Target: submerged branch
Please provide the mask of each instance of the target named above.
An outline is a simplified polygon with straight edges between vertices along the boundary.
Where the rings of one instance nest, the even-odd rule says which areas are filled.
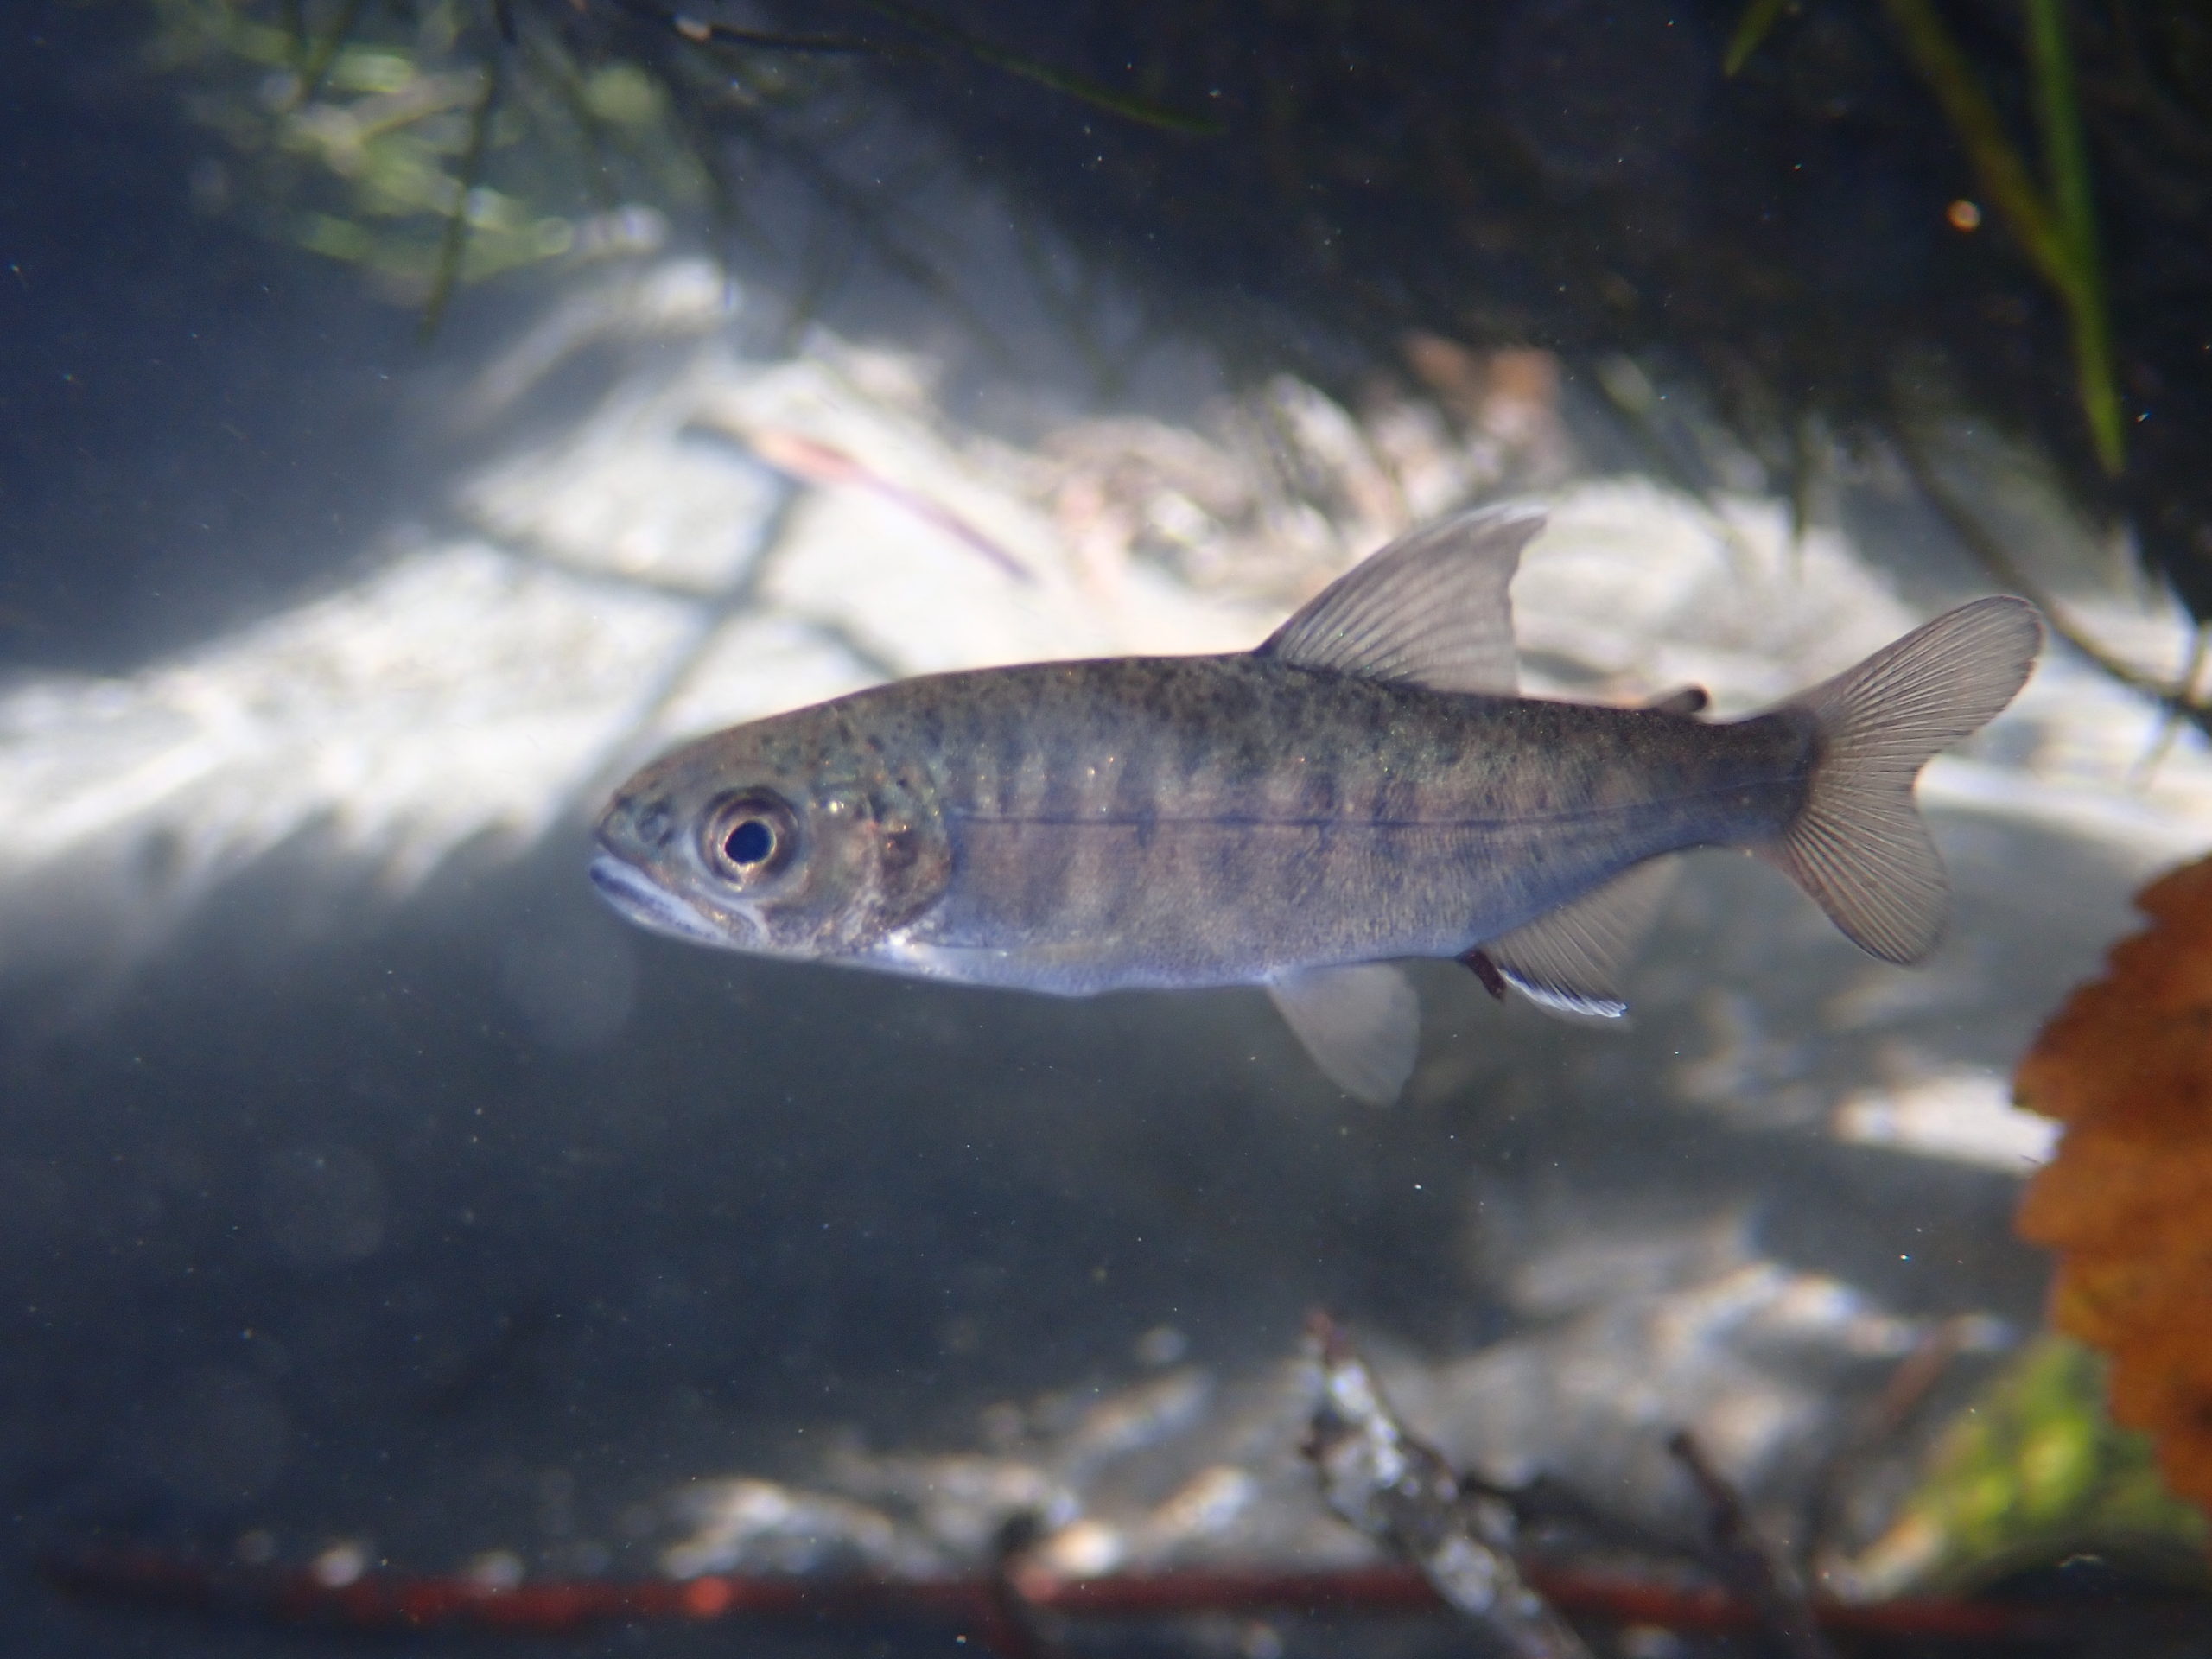
[[[1725,1582],[1748,1604],[1758,1610],[1794,1659],[1833,1659],[1833,1651],[1820,1630],[1802,1580],[1779,1552],[1758,1534],[1741,1495],[1713,1465],[1694,1437],[1685,1429],[1669,1437],[1666,1449],[1681,1465],[1706,1505],[1708,1537],[1716,1567]]]
[[[1316,1313],[1308,1332],[1322,1388],[1305,1449],[1320,1474],[1327,1502],[1339,1516],[1417,1565],[1441,1599],[1492,1637],[1517,1659],[1589,1659],[1589,1649],[1522,1576],[1511,1553],[1516,1519],[1504,1500],[1469,1490],[1440,1452],[1409,1433],[1391,1410],[1370,1370],[1329,1317]]]
[[[888,49],[880,43],[854,36],[839,35],[796,35],[746,28],[690,16],[645,0],[610,0],[616,10],[662,26],[696,45],[717,44],[775,52],[838,55],[883,53]]]
[[[2070,618],[2061,603],[2031,576],[1959,496],[1941,480],[1921,445],[1898,423],[1892,423],[1891,432],[1897,451],[1916,486],[1967,551],[2001,585],[2035,603],[2053,634],[2114,681],[2153,700],[2163,709],[2212,735],[2212,707],[2195,700],[2190,684],[2174,685],[2111,653]]]
[[[300,1567],[245,1567],[148,1549],[107,1548],[48,1555],[40,1568],[48,1583],[92,1603],[282,1626],[421,1634],[439,1629],[521,1639],[575,1635],[608,1625],[786,1618],[966,1621],[990,1629],[982,1608],[1010,1592],[1026,1612],[1077,1619],[1152,1619],[1213,1613],[1328,1612],[1378,1617],[1433,1614],[1443,1605],[1436,1588],[1415,1568],[1387,1566],[1317,1571],[1220,1568],[1064,1578],[1020,1560],[1003,1576],[957,1580],[859,1579],[784,1574],[716,1574],[687,1580],[545,1579],[504,1589],[472,1578],[414,1574],[380,1568],[340,1584]],[[2058,1644],[2202,1632],[2205,1608],[2194,1599],[2164,1605],[2092,1599],[2041,1604],[1926,1598],[1854,1605],[1818,1600],[1813,1605],[1822,1629],[1866,1638]],[[1763,1628],[1757,1610],[1719,1589],[1667,1580],[1542,1569],[1530,1573],[1554,1605],[1610,1624],[1653,1626],[1685,1633],[1741,1634]]]

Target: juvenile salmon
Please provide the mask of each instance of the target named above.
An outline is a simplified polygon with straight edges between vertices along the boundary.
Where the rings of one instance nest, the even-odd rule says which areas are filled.
[[[1913,963],[1934,947],[1947,909],[1943,869],[1911,798],[1920,766],[2004,709],[2031,671],[2042,637],[2034,607],[2005,596],[1966,604],[1769,712],[1729,723],[1702,721],[1695,690],[1637,709],[1517,697],[1508,587],[1540,513],[1490,509],[1419,529],[1355,567],[1249,654],[1039,664],[918,677],[730,729],[679,748],[623,784],[602,818],[592,877],[613,905],[643,925],[705,944],[965,982],[1078,995],[1123,988],[1264,984],[1320,1066],[1349,1093],[1388,1101],[1411,1073],[1419,1007],[1395,958],[1459,958],[1497,995],[1512,987],[1553,1009],[1618,1015],[1617,972],[1663,895],[1668,855],[1703,846],[1751,849],[1783,868],[1863,949],[1890,962]]]

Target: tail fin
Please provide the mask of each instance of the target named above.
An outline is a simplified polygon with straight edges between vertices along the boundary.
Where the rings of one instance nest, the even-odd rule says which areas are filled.
[[[2032,671],[2044,632],[2036,608],[2019,599],[1996,596],[1954,609],[1784,705],[1809,713],[1817,723],[1815,760],[1805,804],[1767,856],[1793,878],[1853,941],[1876,957],[1900,964],[1924,958],[1941,938],[1948,905],[1942,865],[1912,799],[1917,772],[1936,753],[1980,728],[2008,704]]]

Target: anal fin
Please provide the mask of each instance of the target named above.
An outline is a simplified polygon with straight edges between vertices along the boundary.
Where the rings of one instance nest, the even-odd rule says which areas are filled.
[[[1420,1009],[1417,993],[1401,969],[1384,962],[1298,970],[1268,981],[1267,988],[1278,1010],[1320,1069],[1344,1091],[1372,1104],[1385,1105],[1395,1100],[1413,1071],[1418,1051]]]
[[[1625,1014],[1627,1005],[1617,988],[1621,969],[1657,915],[1672,886],[1676,861],[1664,856],[1641,863],[1600,887],[1479,948],[1503,978],[1540,1005],[1555,1012],[1613,1018]]]

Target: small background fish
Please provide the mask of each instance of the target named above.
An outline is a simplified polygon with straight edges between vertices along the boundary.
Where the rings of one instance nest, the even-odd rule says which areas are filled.
[[[2005,707],[2033,668],[2042,629],[2031,605],[2000,596],[1960,607],[1825,683],[1749,720],[1706,724],[1694,690],[1632,709],[1516,697],[1509,586],[1540,513],[1486,509],[1446,519],[1394,542],[1331,586],[1249,654],[1043,664],[919,677],[732,729],[679,749],[624,784],[601,821],[593,879],[616,906],[646,925],[703,944],[971,983],[1079,995],[1125,988],[1263,984],[1321,1067],[1351,1094],[1382,1102],[1399,1093],[1416,1056],[1419,1006],[1395,958],[1459,958],[1497,995],[1510,985],[1560,1012],[1618,1015],[1616,972],[1664,897],[1669,855],[1702,846],[1749,849],[1780,866],[1866,951],[1898,963],[1923,958],[1939,938],[1947,904],[1942,868],[1911,799],[1919,767]]]

